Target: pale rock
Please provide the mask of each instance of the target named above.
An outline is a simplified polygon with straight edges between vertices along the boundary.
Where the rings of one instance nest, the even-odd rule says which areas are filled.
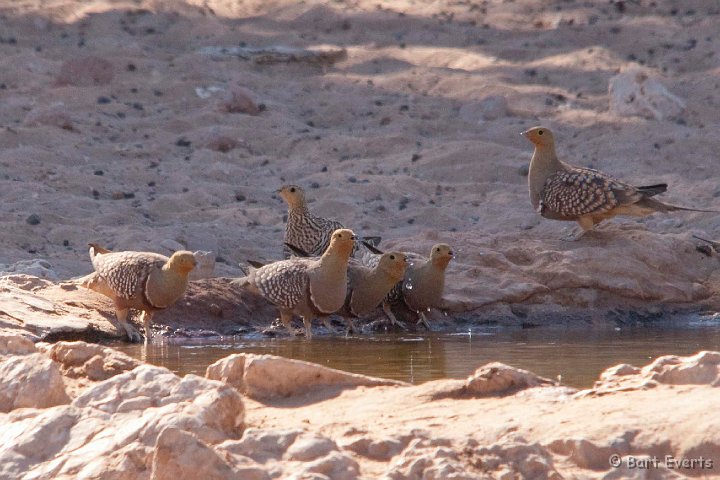
[[[659,357],[649,365],[643,368],[641,373],[660,383],[673,385],[694,384],[720,386],[720,352],[702,351],[692,356],[680,357],[671,355]]]
[[[39,410],[20,410],[1,418],[4,427],[0,429],[0,478],[34,478],[22,476],[28,472],[33,471],[37,478],[57,478],[47,473],[55,473],[53,468],[49,465],[43,465],[46,461],[50,464],[57,463],[54,459],[59,456],[66,445],[80,446],[87,438],[81,439],[73,429],[81,417],[81,411],[67,405]],[[93,425],[93,434],[99,425]]]
[[[460,480],[481,478],[470,475],[468,466],[462,464],[457,455],[451,450],[438,450],[433,441],[429,441],[425,439],[416,439],[411,441],[401,455],[390,464],[384,473],[384,477],[393,480],[438,480],[445,478]]]
[[[171,239],[165,239],[160,242],[160,246],[167,250],[171,254],[182,250],[186,250],[185,246],[179,242],[175,240]]]
[[[216,261],[216,256],[214,252],[208,251],[201,251],[200,250],[192,252],[197,262],[196,266],[191,272],[189,276],[189,280],[196,280],[213,277]]]
[[[224,358],[209,366],[206,371],[206,378],[223,381],[235,387],[242,393],[256,399],[300,395],[309,393],[314,390],[329,388],[337,388],[341,389],[365,386],[407,385],[406,383],[349,373],[307,362],[270,355],[236,354]]]
[[[682,113],[686,106],[685,101],[668,91],[666,87],[657,79],[651,76],[650,71],[637,67],[631,67],[610,79],[609,85],[610,111],[621,116],[638,116],[658,120],[675,117]]]
[[[601,381],[617,376],[635,375],[639,373],[640,369],[634,366],[627,364],[620,364],[615,366],[610,367],[601,373],[600,378]]]
[[[10,357],[0,363],[0,412],[7,412],[19,408],[44,408],[69,403],[70,399],[66,392],[64,383],[58,365],[41,353],[33,353],[28,355]]]
[[[269,476],[259,465],[230,463],[211,447],[198,439],[195,435],[173,427],[166,427],[158,436],[153,455],[152,461],[151,480],[177,480],[183,478],[195,478],[207,480],[228,480],[240,478],[250,480],[270,480]]]
[[[0,333],[0,355],[24,355],[36,352],[37,349],[34,343],[29,339],[23,336],[14,334],[4,333]]]
[[[542,386],[549,386],[555,384],[551,380],[543,378],[525,370],[512,367],[506,365],[498,362],[494,362],[485,365],[476,370],[466,381],[467,390],[468,394],[475,397],[490,396],[498,396],[511,394],[520,390]]]
[[[560,480],[562,477],[555,467],[552,454],[549,449],[537,443],[528,444],[521,441],[498,442],[498,443],[485,447],[473,448],[473,454],[480,464],[491,470],[499,469],[500,470],[507,469],[510,474],[508,478],[532,478],[556,480]],[[604,469],[607,465],[607,456],[605,462]]]
[[[406,436],[399,438],[386,438],[375,440],[367,437],[363,437],[341,446],[345,449],[352,451],[357,454],[376,461],[387,461],[402,451],[407,445],[411,437]]]
[[[95,381],[105,380],[113,376],[133,369],[141,365],[140,361],[114,349],[95,344],[80,341],[74,342],[63,342],[52,344],[43,344],[39,346],[51,359],[60,364],[63,375],[73,378],[85,378]]]
[[[650,364],[641,369],[628,365],[620,365],[609,368],[602,372],[599,379],[591,389],[579,391],[576,396],[600,395],[614,392],[653,388],[659,384],[678,385],[703,385],[720,386],[720,352],[702,351],[694,355],[685,357],[669,355],[659,357]]]
[[[318,474],[326,477],[332,480],[354,480],[359,478],[359,464],[353,459],[347,455],[336,451],[334,451],[325,456],[303,465],[300,478],[317,478],[306,474]]]
[[[603,480],[681,480],[689,478],[677,472],[667,469],[664,465],[660,464],[652,469],[640,468],[637,465],[629,466],[627,457],[622,459],[621,466],[610,470],[599,478]],[[651,464],[652,460],[652,456],[642,455],[633,455],[634,460]]]
[[[104,478],[123,479],[148,478],[153,467],[156,478],[170,478],[178,462],[194,460],[194,465],[203,465],[209,478],[243,478],[265,480],[269,478],[261,467],[249,458],[227,457],[226,453],[215,449],[213,445],[238,438],[242,432],[244,409],[239,393],[227,385],[191,375],[181,379],[161,367],[141,366],[89,387],[70,405],[40,409],[20,409],[0,416],[0,422],[6,427],[0,430],[0,478]],[[62,358],[70,364],[72,359],[87,358],[87,351],[82,343],[65,342],[56,353],[75,348],[82,352],[77,355],[64,354]],[[43,352],[10,359],[32,359],[32,364],[53,363]],[[35,394],[43,388],[35,385]],[[53,347],[45,347],[48,354]]]
[[[285,455],[285,459],[305,462],[315,460],[328,454],[333,451],[338,451],[338,446],[334,441],[327,438],[314,435],[302,435],[289,447]]]
[[[201,86],[195,87],[195,92],[198,97],[202,99],[207,99],[220,92],[224,92],[225,88],[221,86],[215,85],[211,85],[207,86]]]
[[[37,259],[33,260],[25,260],[10,264],[0,264],[0,277],[11,275],[23,275],[56,281],[59,279],[58,275],[53,269],[52,265],[47,261],[43,259]]]
[[[254,428],[248,428],[244,433],[240,440],[227,441],[219,445],[218,447],[232,454],[248,457],[260,463],[265,463],[269,460],[277,460],[281,459],[287,450],[293,443],[297,437],[303,435],[303,430],[266,430]]]
[[[117,375],[88,389],[75,399],[72,404],[77,407],[91,407],[110,414],[131,411],[134,406],[147,413],[147,401],[143,400],[135,404],[127,401],[140,397],[152,399],[152,407],[157,410],[154,414],[159,417],[171,416],[170,423],[194,433],[204,441],[213,443],[237,436],[242,432],[244,417],[244,406],[237,392],[229,386],[193,375],[187,375],[181,379],[164,368],[144,365],[130,371]]]
[[[605,445],[598,445],[586,439],[569,439],[557,440],[551,443],[548,447],[555,453],[567,456],[574,463],[582,468],[596,470],[602,470],[607,468],[608,464],[608,460],[612,454],[621,453],[619,454],[628,453],[629,448],[626,441],[624,445],[619,443],[613,446]]]

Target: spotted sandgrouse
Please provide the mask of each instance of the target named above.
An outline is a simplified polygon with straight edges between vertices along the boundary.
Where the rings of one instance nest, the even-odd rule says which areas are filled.
[[[177,251],[170,258],[156,253],[131,251],[113,252],[91,243],[89,252],[95,271],[79,280],[81,285],[109,297],[114,302],[118,323],[117,327],[124,330],[130,341],[139,341],[141,337],[138,331],[126,321],[130,309],[142,310],[142,320],[145,331],[145,342],[149,341],[152,335],[150,324],[154,312],[171,306],[184,294],[188,281],[188,276],[197,264],[192,251]]]
[[[290,322],[294,312],[302,317],[305,328],[305,334],[308,338],[312,336],[311,323],[313,318],[320,317],[328,326],[327,317],[343,306],[346,297],[348,261],[354,245],[355,236],[350,229],[338,229],[331,234],[329,245],[321,257],[311,258],[292,258],[268,264],[256,269],[250,269],[248,275],[233,282],[259,294],[279,308],[281,323],[292,332]]]
[[[667,191],[667,184],[660,184],[636,187],[593,169],[573,166],[559,160],[556,153],[553,133],[546,127],[538,126],[521,133],[535,146],[530,163],[528,179],[531,202],[536,211],[545,218],[566,221],[576,221],[582,229],[577,233],[564,239],[576,240],[602,221],[618,215],[645,216],[656,212],[687,211],[709,212],[711,210],[702,210],[677,206],[664,203],[651,197]]]

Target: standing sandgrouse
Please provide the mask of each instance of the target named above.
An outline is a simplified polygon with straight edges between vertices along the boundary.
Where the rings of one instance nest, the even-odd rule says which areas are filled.
[[[417,314],[418,318],[417,324],[422,323],[426,328],[430,329],[425,312],[433,308],[441,308],[443,303],[442,299],[445,283],[445,271],[454,254],[451,247],[446,244],[442,243],[433,245],[429,259],[413,253],[407,253],[408,264],[403,282],[398,282],[387,295],[383,303],[383,309],[391,323],[402,326],[402,323],[397,320],[392,312],[392,307],[404,306]],[[370,267],[378,262],[381,251],[368,245],[364,245],[376,255],[363,255],[363,262]]]
[[[277,192],[288,205],[288,212],[284,242],[285,246],[283,252],[285,258],[289,258],[294,254],[288,244],[305,253],[309,256],[320,256],[325,252],[330,242],[331,236],[335,230],[345,228],[340,222],[313,215],[308,209],[305,198],[305,191],[297,185],[284,185]],[[380,237],[364,237],[364,240],[376,245],[380,242]],[[353,255],[357,249],[356,244],[353,249]]]
[[[348,278],[347,274],[349,258],[354,246],[355,237],[353,231],[346,229],[337,229],[331,234],[329,245],[322,256],[314,258],[292,258],[271,263],[249,271],[248,275],[233,282],[242,286],[262,296],[279,307],[281,323],[293,333],[290,323],[294,312],[303,318],[306,338],[312,337],[311,324],[313,318],[320,317],[330,330],[328,316],[342,307],[346,297]]]
[[[346,319],[348,333],[353,329],[352,318],[358,318],[373,312],[384,300],[386,296],[398,282],[402,282],[407,268],[407,258],[405,254],[400,252],[387,252],[378,257],[378,261],[373,268],[363,265],[357,260],[350,262],[348,270],[348,290],[344,306],[338,313]]]
[[[90,256],[95,271],[79,280],[81,285],[109,297],[114,303],[118,322],[117,329],[123,328],[130,341],[139,341],[141,337],[138,331],[126,321],[130,309],[141,310],[145,334],[145,342],[148,342],[152,335],[150,324],[154,312],[172,306],[184,293],[188,283],[188,275],[196,267],[196,259],[191,251],[177,251],[170,258],[156,253],[128,251],[113,252],[90,243]]]
[[[522,133],[535,147],[530,163],[528,179],[531,203],[538,213],[548,219],[568,221],[576,221],[582,229],[577,233],[563,239],[576,240],[602,221],[618,215],[645,216],[656,212],[687,211],[709,212],[711,210],[701,210],[666,204],[651,197],[667,191],[667,184],[660,184],[636,187],[626,183],[593,169],[573,166],[559,160],[556,153],[553,135],[550,129],[538,125]]]

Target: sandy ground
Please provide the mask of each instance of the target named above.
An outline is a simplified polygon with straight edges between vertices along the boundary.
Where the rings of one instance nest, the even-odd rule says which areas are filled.
[[[94,241],[114,249],[145,249],[168,254],[167,241],[217,254],[216,276],[237,276],[245,258],[279,258],[285,206],[273,191],[289,181],[306,187],[313,212],[338,219],[359,232],[384,236],[383,245],[426,253],[434,242],[448,242],[459,254],[448,270],[447,297],[454,311],[485,309],[480,313],[523,319],[534,313],[622,309],[655,315],[678,308],[717,308],[717,260],[696,251],[691,233],[720,237],[720,214],[687,213],[612,221],[582,242],[559,241],[575,225],[541,219],[527,201],[527,165],[533,148],[518,133],[540,122],[555,129],[561,158],[580,165],[595,167],[637,184],[669,182],[665,201],[720,210],[720,190],[714,173],[718,148],[718,7],[715,0],[638,2],[428,2],[404,1],[264,2],[63,1],[3,2],[0,61],[0,262],[10,271],[22,260],[47,260],[52,278],[64,279],[91,271],[85,243]],[[612,107],[611,78],[637,66],[675,99],[628,115]],[[265,54],[239,58],[231,48],[269,48],[278,46],[341,52],[316,61],[279,59]]]
[[[720,214],[688,213],[613,221],[588,238],[572,244],[559,241],[572,225],[544,220],[533,211],[527,197],[527,166],[532,148],[518,133],[540,123],[555,129],[561,159],[597,168],[636,184],[669,183],[666,202],[720,210],[717,164],[720,91],[720,8],[715,0],[597,1],[305,1],[44,1],[0,2],[0,270],[14,270],[20,260],[47,260],[49,276],[58,281],[91,271],[85,244],[92,240],[113,249],[144,249],[166,253],[163,240],[217,253],[216,276],[236,277],[245,258],[278,258],[281,252],[284,205],[273,193],[284,182],[305,186],[314,212],[341,220],[360,233],[383,236],[383,246],[426,252],[434,242],[448,242],[460,253],[448,272],[447,297],[454,309],[535,321],[537,313],[574,313],[616,309],[650,315],[700,308],[719,309],[717,258],[698,252],[691,233],[720,238]],[[269,402],[246,401],[249,426],[262,428],[299,427],[326,435],[345,446],[358,438],[403,437],[409,430],[428,430],[407,438],[437,437],[414,445],[397,459],[396,472],[407,472],[427,454],[427,467],[442,458],[444,441],[467,471],[499,477],[504,472],[481,463],[497,457],[520,473],[529,454],[541,459],[543,473],[561,472],[571,478],[654,478],[643,472],[607,469],[608,454],[699,456],[717,454],[716,387],[699,381],[695,386],[667,384],[569,400],[556,390],[539,400],[531,393],[487,399],[426,400],[424,387],[358,389],[323,398]],[[68,315],[72,321],[99,322],[89,307],[110,316],[108,302],[72,296],[58,286],[16,279],[0,285],[5,305],[1,327],[24,328],[24,319]],[[628,116],[611,107],[610,79],[634,67],[642,68],[676,98],[653,114],[642,109]],[[345,54],[319,61],[281,61],[259,54],[245,60],[211,47],[274,47],[344,50]],[[223,309],[239,298],[221,278],[191,290],[191,299],[216,291]],[[362,455],[362,474],[372,478],[385,471],[386,463]],[[200,307],[181,305],[181,314],[196,314],[217,300],[205,299]],[[237,306],[247,316],[253,302]],[[675,478],[672,472],[659,472],[656,478]]]

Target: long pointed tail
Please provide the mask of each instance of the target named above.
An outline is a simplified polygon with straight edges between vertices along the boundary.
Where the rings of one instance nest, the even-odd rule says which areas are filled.
[[[653,185],[643,186],[636,187],[637,190],[645,195],[645,196],[650,197],[663,193],[667,191],[668,185],[664,183],[658,184]]]
[[[372,253],[378,255],[382,255],[384,252],[378,248],[373,244],[364,240],[362,242],[363,246]]]
[[[311,257],[311,256],[308,252],[287,242],[284,242],[284,245],[291,251],[293,255],[297,257],[304,258]]]
[[[716,210],[706,209],[700,209],[680,206],[664,203],[656,199],[647,197],[639,201],[636,205],[646,207],[659,212],[684,211],[700,212],[707,213],[720,213],[720,211]]]

